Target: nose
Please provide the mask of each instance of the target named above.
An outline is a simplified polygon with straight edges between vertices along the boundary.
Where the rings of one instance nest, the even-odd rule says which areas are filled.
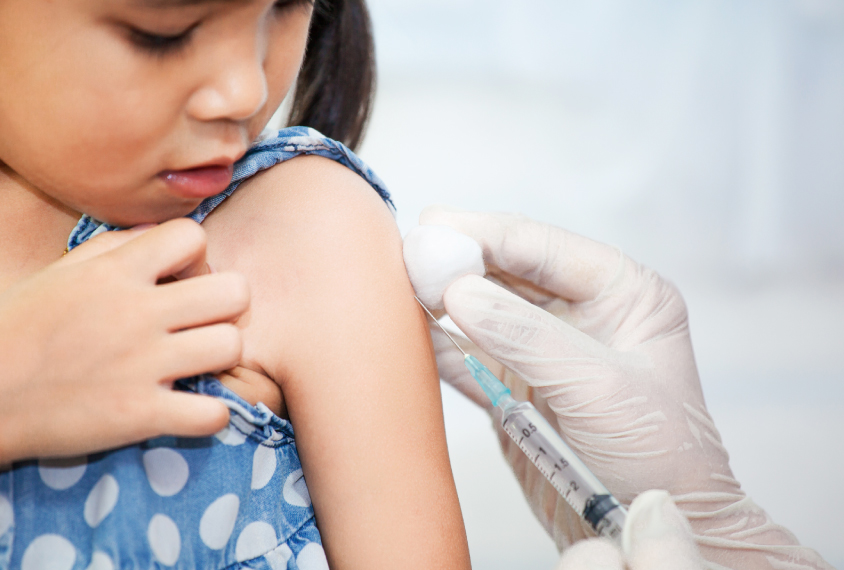
[[[207,63],[209,72],[200,86],[192,94],[188,102],[187,111],[193,118],[203,121],[226,120],[242,121],[250,118],[263,108],[268,96],[268,88],[263,62],[264,57],[254,39],[245,41],[235,49],[230,43],[225,50],[221,50],[219,57],[209,59]]]

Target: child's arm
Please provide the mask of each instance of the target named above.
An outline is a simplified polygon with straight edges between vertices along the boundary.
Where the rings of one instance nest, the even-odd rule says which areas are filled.
[[[244,318],[244,365],[267,373],[281,384],[331,568],[426,568],[469,568],[468,548],[447,453],[438,378],[426,323],[405,273],[398,230],[385,204],[366,182],[345,167],[321,157],[302,157],[280,165],[253,180],[208,220],[210,262],[245,273],[253,292],[251,313]]]

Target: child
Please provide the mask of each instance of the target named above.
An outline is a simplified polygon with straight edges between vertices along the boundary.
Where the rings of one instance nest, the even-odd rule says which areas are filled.
[[[216,378],[200,377],[178,382],[179,387],[220,398],[231,410],[231,423],[216,438],[162,438],[85,458],[19,463],[0,475],[0,568],[63,569],[156,567],[191,568],[322,568],[327,560],[332,568],[468,568],[467,548],[445,444],[437,378],[425,320],[416,304],[402,264],[400,240],[380,182],[344,147],[307,128],[286,129],[249,149],[298,76],[293,116],[355,146],[360,138],[369,102],[369,35],[361,1],[339,0],[313,6],[302,0],[4,0],[0,5],[0,145],[3,240],[0,263],[5,288],[99,232],[186,216],[204,222],[209,262],[217,271],[242,273],[251,291],[251,308],[235,322],[244,340],[239,363]],[[224,324],[206,328],[209,347],[233,330]],[[173,275],[183,268],[164,243],[159,251]],[[91,316],[121,321],[146,308],[135,305],[118,314]],[[294,430],[263,403],[282,413],[281,393]]]

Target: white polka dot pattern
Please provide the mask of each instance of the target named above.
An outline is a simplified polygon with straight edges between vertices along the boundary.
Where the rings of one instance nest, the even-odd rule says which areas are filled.
[[[275,442],[277,441],[281,441],[285,436],[281,433],[271,428],[270,429],[271,431],[270,436],[270,440]]]
[[[187,462],[177,451],[167,448],[157,448],[146,452],[143,456],[143,463],[151,488],[159,495],[163,497],[170,497],[182,490],[189,478],[189,467]]]
[[[107,474],[102,477],[92,489],[87,498],[84,505],[84,518],[87,524],[92,528],[96,528],[113,510],[117,502],[119,494],[119,486],[115,478],[111,475]]]
[[[255,427],[247,420],[241,416],[236,415],[231,417],[230,421],[233,425],[235,429],[240,431],[245,434],[250,434],[255,431]]]
[[[247,436],[236,429],[235,429],[230,426],[228,426],[216,434],[215,437],[225,445],[236,446],[243,444],[246,440]]]
[[[14,523],[14,511],[10,502],[6,496],[0,494],[0,537],[7,533]]]
[[[291,473],[285,481],[282,492],[282,496],[287,503],[293,506],[305,508],[311,506],[311,501],[302,470],[300,469]]]
[[[60,459],[42,460],[38,462],[38,470],[41,478],[45,485],[55,490],[64,490],[68,489],[77,483],[83,476],[86,470],[87,464],[87,458],[64,458]]]
[[[93,554],[91,562],[86,570],[115,570],[115,566],[111,558],[103,552],[98,551]]]
[[[288,562],[292,556],[292,552],[290,548],[287,544],[282,544],[282,545],[263,556],[272,570],[287,570],[288,566]]]
[[[296,559],[297,564],[300,570],[329,570],[326,556],[323,547],[316,543],[309,543],[302,549]]]
[[[245,561],[260,556],[265,553],[276,548],[277,544],[277,539],[274,528],[266,522],[253,522],[245,527],[238,538],[236,545],[236,550],[235,554],[238,562]]]
[[[253,457],[251,488],[256,490],[265,487],[271,479],[276,469],[277,463],[275,453],[275,449],[267,446],[259,445],[255,451]]]
[[[226,546],[233,530],[238,514],[240,503],[239,498],[233,494],[227,494],[214,501],[205,511],[200,521],[199,531],[201,540],[209,548],[213,550],[219,550]]]
[[[54,534],[46,534],[38,537],[29,544],[22,557],[21,570],[71,570],[76,560],[76,552],[74,546],[64,537]]]
[[[181,539],[178,527],[172,519],[162,514],[157,514],[152,517],[148,527],[147,536],[151,548],[157,560],[166,566],[171,566],[175,564],[179,557],[181,549]]]

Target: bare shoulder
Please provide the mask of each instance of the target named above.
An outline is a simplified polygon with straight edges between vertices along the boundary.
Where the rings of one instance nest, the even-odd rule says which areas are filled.
[[[293,347],[307,332],[301,322],[326,319],[325,311],[336,311],[342,303],[360,303],[376,289],[389,286],[403,288],[407,279],[401,257],[401,238],[391,212],[379,195],[364,179],[343,165],[322,157],[301,156],[276,166],[247,181],[209,217],[205,224],[209,240],[209,260],[216,269],[239,271],[247,277],[252,291],[252,309],[244,321],[245,357],[259,362],[262,368],[273,367],[266,354],[278,355],[278,344]],[[302,353],[298,346],[295,354],[284,354],[286,361]]]
[[[237,231],[236,236],[245,231],[262,233],[264,238],[261,242],[248,244],[256,254],[255,247],[265,244],[273,248],[272,238],[278,234],[288,235],[292,232],[314,234],[315,238],[341,231],[366,227],[391,233],[398,237],[392,215],[383,200],[365,180],[348,168],[332,160],[316,156],[300,156],[271,168],[244,182],[235,194],[225,201],[205,223],[209,233],[224,228]],[[360,231],[351,231],[349,237],[353,237]],[[316,245],[325,240],[316,239]]]

